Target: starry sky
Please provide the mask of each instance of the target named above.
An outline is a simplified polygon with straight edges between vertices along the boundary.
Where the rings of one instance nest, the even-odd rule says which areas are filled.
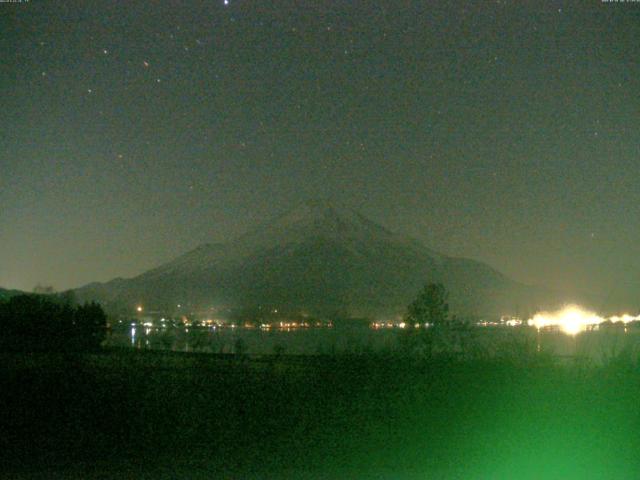
[[[210,0],[174,2],[35,1],[0,4],[0,85],[2,89],[0,148],[0,286],[30,290],[38,283],[61,289],[140,273],[203,243],[228,240],[310,198],[329,198],[354,207],[380,224],[419,239],[440,252],[482,260],[521,282],[614,295],[640,286],[640,3],[614,3],[597,0],[516,2],[308,1]]]

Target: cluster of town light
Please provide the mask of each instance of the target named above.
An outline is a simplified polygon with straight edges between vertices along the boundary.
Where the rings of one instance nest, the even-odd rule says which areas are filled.
[[[633,322],[640,322],[640,315],[634,316],[627,314],[605,318],[575,305],[568,305],[561,309],[551,312],[544,311],[536,313],[531,319],[524,321],[517,317],[504,316],[495,321],[488,321],[484,320],[477,322],[477,326],[488,327],[497,327],[504,326],[513,327],[520,326],[524,324],[539,329],[557,329],[567,334],[574,335],[584,331],[597,329],[599,325],[606,322],[627,324]],[[370,328],[377,329],[408,328],[412,326],[396,318],[396,320],[377,321],[370,324]],[[416,323],[413,328],[429,327],[429,323],[421,324]]]
[[[601,324],[605,322],[621,323],[625,324],[636,321],[640,321],[640,315],[635,317],[627,314],[607,318],[599,316],[593,312],[587,311],[576,305],[568,305],[562,309],[554,312],[538,312],[532,319],[528,320],[528,325],[541,329],[551,327],[556,327],[568,334],[574,335],[584,331],[596,328]]]
[[[532,326],[538,329],[557,328],[570,335],[575,335],[583,331],[596,329],[603,322],[621,323],[626,324],[633,322],[640,321],[640,315],[634,316],[627,314],[605,318],[575,305],[568,305],[561,309],[551,312],[544,311],[537,313],[527,321],[527,325]],[[300,327],[304,328],[315,325],[308,322],[281,322],[273,324],[259,324],[260,328],[267,329],[274,327],[281,329],[294,329]],[[495,326],[499,325],[514,326],[522,325],[523,321],[515,317],[502,317],[499,322],[492,322],[482,321],[478,322],[478,326]],[[371,323],[371,327],[375,329],[390,328],[399,328],[404,329],[410,325],[399,319],[395,321],[380,321]],[[221,324],[212,320],[203,320],[202,326],[221,326]],[[423,325],[416,323],[413,328],[428,327],[428,322]],[[137,306],[136,311],[140,314],[143,310],[142,306]],[[321,322],[317,322],[315,326],[325,326]],[[151,323],[144,323],[144,326],[152,326]],[[185,325],[187,324],[186,317],[183,317]],[[326,326],[333,326],[330,321]],[[248,328],[254,325],[243,325]],[[232,328],[237,326],[234,324],[230,324]],[[164,317],[161,322],[164,323]]]

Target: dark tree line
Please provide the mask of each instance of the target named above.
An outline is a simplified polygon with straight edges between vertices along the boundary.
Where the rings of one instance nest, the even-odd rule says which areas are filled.
[[[0,303],[0,349],[5,351],[9,350],[28,351],[85,351],[98,349],[105,338],[107,327],[107,318],[101,306],[95,302],[77,306],[65,296],[19,295]]]

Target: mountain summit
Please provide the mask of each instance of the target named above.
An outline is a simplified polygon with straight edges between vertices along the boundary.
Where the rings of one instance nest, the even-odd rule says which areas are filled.
[[[359,315],[378,315],[401,312],[425,283],[435,281],[444,283],[450,293],[452,311],[466,315],[497,315],[526,307],[527,288],[512,281],[485,264],[467,259],[449,257],[433,251],[415,240],[397,235],[350,208],[323,201],[305,203],[227,243],[204,244],[172,261],[130,279],[118,279],[102,284],[92,284],[77,290],[78,297],[131,305],[140,302],[162,308],[176,303],[203,306],[219,304],[237,307],[268,305],[311,311],[319,314],[338,311]]]
[[[271,248],[288,244],[302,243],[311,239],[352,243],[357,242],[382,242],[401,243],[406,241],[380,225],[375,223],[356,211],[346,206],[327,201],[309,201],[275,218],[272,222],[266,223],[250,231],[233,242],[239,247],[247,251]],[[438,255],[434,252],[430,253],[434,256]]]

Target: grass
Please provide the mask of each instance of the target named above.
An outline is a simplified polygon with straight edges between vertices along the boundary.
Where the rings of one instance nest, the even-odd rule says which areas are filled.
[[[511,357],[470,361],[433,360],[419,363],[399,356],[358,355],[262,358],[117,350],[94,354],[7,354],[0,356],[0,399],[3,405],[0,417],[0,459],[11,478],[129,478],[321,478],[458,479],[633,478],[639,470],[640,372],[630,358],[600,366],[556,363],[535,356],[524,362]]]

